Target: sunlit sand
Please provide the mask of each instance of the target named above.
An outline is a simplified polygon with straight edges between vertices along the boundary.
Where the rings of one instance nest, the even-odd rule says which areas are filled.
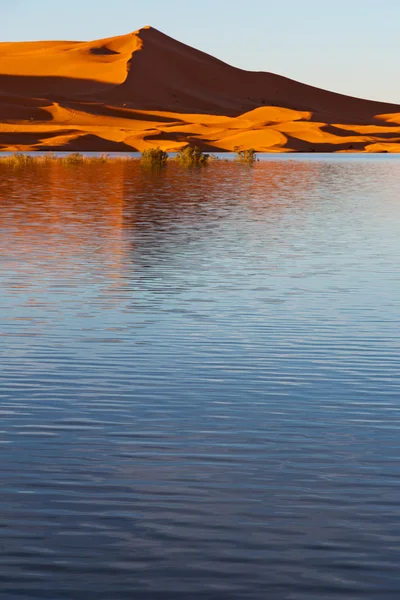
[[[0,43],[0,151],[34,151],[59,150],[108,152],[115,151],[143,151],[157,146],[166,151],[176,151],[188,144],[213,152],[252,148],[265,152],[400,152],[400,106],[353,98],[305,85],[275,74],[243,71],[177,41],[151,27],[145,27],[130,34],[91,42],[58,41],[9,43]]]

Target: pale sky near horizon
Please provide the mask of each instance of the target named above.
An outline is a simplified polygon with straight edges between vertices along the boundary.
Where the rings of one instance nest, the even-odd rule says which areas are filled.
[[[347,94],[378,100],[400,103],[400,80],[398,76],[400,5],[400,0],[236,0],[146,0],[0,0],[0,6],[4,3],[0,25],[0,41],[19,41],[53,39],[88,40],[128,33],[146,25],[151,25],[173,37],[240,68],[275,72],[309,84]]]

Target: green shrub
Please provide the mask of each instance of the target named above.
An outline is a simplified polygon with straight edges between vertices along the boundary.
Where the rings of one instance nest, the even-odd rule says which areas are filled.
[[[146,150],[142,152],[141,161],[144,166],[155,167],[164,167],[168,160],[168,154],[158,147],[157,148],[153,148]]]
[[[248,164],[252,164],[257,161],[256,151],[252,148],[245,150],[240,150],[237,148],[235,148],[236,154],[235,161],[238,162]]]
[[[179,163],[185,166],[203,166],[207,164],[209,159],[209,155],[202,152],[199,148],[188,145],[178,152],[176,159]]]

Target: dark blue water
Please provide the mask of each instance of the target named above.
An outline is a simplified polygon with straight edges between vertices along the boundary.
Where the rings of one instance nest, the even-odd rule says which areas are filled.
[[[0,166],[0,453],[0,599],[137,600],[247,600],[394,599],[400,597],[400,272],[400,160],[340,158],[262,161],[251,168],[221,162],[199,171],[170,167],[160,174],[143,171],[138,164],[66,166],[54,164],[25,168]]]

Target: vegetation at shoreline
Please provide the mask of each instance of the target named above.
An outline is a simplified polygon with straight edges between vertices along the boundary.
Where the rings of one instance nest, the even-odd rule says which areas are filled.
[[[169,157],[167,153],[158,147],[156,148],[152,148],[148,150],[143,151],[141,157],[141,162],[143,166],[149,167],[153,167],[160,168],[166,166]]]
[[[5,164],[18,167],[21,166],[26,166],[46,164],[80,165],[83,164],[100,164],[108,162],[136,160],[129,156],[124,157],[124,156],[113,157],[106,154],[95,156],[89,156],[74,152],[68,154],[64,156],[58,156],[52,152],[50,152],[40,155],[34,155],[18,152],[13,154],[4,156],[0,156],[0,164]]]
[[[237,162],[251,165],[258,160],[256,151],[252,148],[245,150],[240,150],[237,148],[235,148],[236,153],[235,162]]]
[[[141,153],[141,157],[134,157],[130,155],[125,155],[112,156],[108,154],[102,154],[94,156],[73,152],[62,155],[58,155],[53,152],[46,152],[42,154],[31,154],[19,152],[2,156],[0,152],[0,165],[10,165],[16,167],[22,167],[51,164],[57,164],[69,166],[76,166],[90,164],[107,164],[122,162],[126,163],[131,162],[140,162],[144,167],[159,168],[165,167],[169,163],[174,163],[186,167],[196,167],[205,166],[212,162],[231,162],[227,159],[221,159],[213,154],[203,153],[198,147],[188,145],[179,151],[174,158],[160,148],[152,148]],[[253,164],[257,159],[255,149],[248,150],[242,150],[237,152],[234,162],[249,164]]]
[[[203,166],[207,165],[210,157],[209,154],[204,153],[197,147],[188,145],[178,152],[176,160],[179,164],[186,166]]]

